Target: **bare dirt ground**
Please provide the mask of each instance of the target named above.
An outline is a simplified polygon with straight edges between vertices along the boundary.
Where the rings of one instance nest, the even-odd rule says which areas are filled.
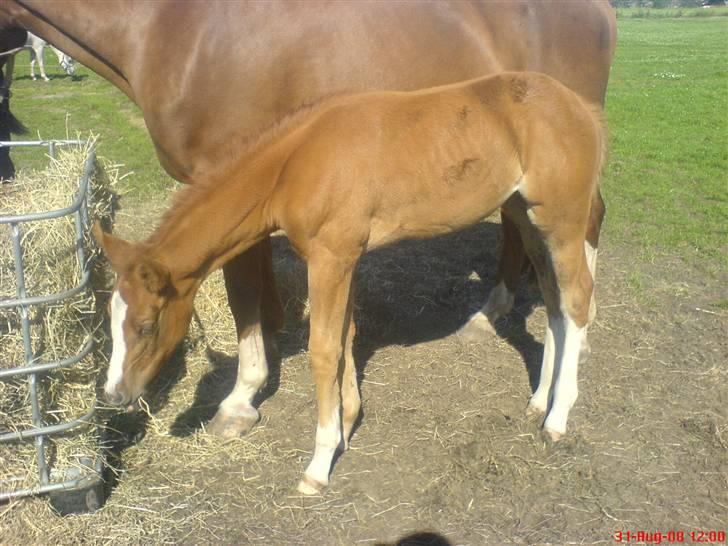
[[[355,343],[364,413],[349,450],[336,461],[330,488],[321,496],[306,499],[294,490],[313,448],[315,421],[314,388],[306,360],[305,269],[281,238],[276,239],[276,269],[288,310],[288,323],[277,339],[280,353],[260,402],[262,420],[248,437],[225,442],[206,434],[202,425],[231,387],[237,363],[232,329],[209,323],[196,328],[159,383],[160,391],[150,400],[151,416],[118,416],[112,419],[118,475],[112,481],[107,505],[95,514],[62,518],[53,515],[43,499],[0,506],[0,543],[17,544],[393,544],[615,544],[614,533],[684,531],[687,544],[701,537],[689,532],[726,531],[728,524],[728,355],[725,277],[716,279],[674,258],[642,263],[633,249],[610,240],[607,228],[599,257],[597,287],[599,313],[589,332],[593,355],[580,369],[580,396],[571,414],[567,438],[554,446],[541,438],[538,421],[525,418],[524,410],[539,372],[545,316],[537,295],[524,284],[512,314],[499,324],[499,335],[466,345],[453,334],[491,288],[498,256],[499,225],[488,221],[466,232],[433,241],[401,244],[365,257],[359,269],[357,307],[358,338]],[[640,291],[628,288],[628,279],[637,271],[649,280]],[[199,306],[224,307],[224,301],[208,299]],[[143,219],[121,218],[120,223],[144,224]]]

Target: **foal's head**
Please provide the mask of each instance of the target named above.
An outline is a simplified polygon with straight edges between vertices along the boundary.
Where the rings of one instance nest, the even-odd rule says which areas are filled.
[[[157,375],[162,365],[185,335],[192,313],[192,295],[181,294],[173,282],[169,269],[149,254],[149,247],[143,243],[133,244],[103,232],[98,225],[94,227],[94,235],[108,257],[117,275],[117,280],[109,304],[112,339],[112,353],[105,388],[106,397],[110,403],[118,405],[132,405],[143,392],[145,388]]]

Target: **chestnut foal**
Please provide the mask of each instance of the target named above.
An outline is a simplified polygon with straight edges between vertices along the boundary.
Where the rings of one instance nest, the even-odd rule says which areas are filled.
[[[600,114],[560,83],[546,75],[526,72],[504,74],[416,92],[381,92],[334,97],[297,112],[263,134],[205,184],[182,189],[156,232],[147,240],[133,245],[95,228],[95,233],[119,277],[111,300],[112,358],[105,392],[116,403],[134,402],[188,329],[196,291],[206,276],[277,229],[284,229],[293,247],[307,261],[310,304],[309,358],[316,386],[318,418],[314,455],[297,489],[304,494],[315,494],[328,484],[333,456],[342,443],[345,449],[361,406],[351,345],[355,329],[352,317],[352,276],[358,260],[365,252],[406,238],[426,238],[471,226],[501,207],[519,230],[537,273],[549,317],[539,386],[529,402],[528,411],[546,413],[543,428],[556,441],[565,433],[568,413],[576,399],[579,350],[588,323],[594,271],[586,253],[586,234],[604,155],[605,138]],[[250,403],[268,370],[251,369],[251,377],[238,378],[240,396],[228,410],[231,415],[257,415]]]

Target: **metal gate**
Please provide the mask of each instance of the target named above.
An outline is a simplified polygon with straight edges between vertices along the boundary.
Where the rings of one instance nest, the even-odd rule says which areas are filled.
[[[16,310],[22,332],[24,361],[13,367],[0,369],[0,382],[14,379],[27,382],[32,421],[32,427],[24,430],[0,431],[0,454],[3,446],[11,442],[33,442],[35,446],[38,478],[36,486],[13,489],[12,484],[0,482],[0,501],[51,492],[51,500],[58,511],[67,513],[94,510],[103,503],[103,457],[99,454],[81,460],[81,467],[59,472],[56,468],[52,474],[46,450],[50,437],[94,422],[95,400],[89,412],[70,421],[47,425],[48,419],[39,394],[41,386],[39,378],[51,371],[75,366],[94,349],[93,334],[89,333],[84,345],[78,353],[59,360],[42,362],[35,354],[31,338],[30,311],[36,306],[45,306],[65,300],[89,289],[90,271],[84,237],[89,228],[90,183],[95,165],[95,150],[92,146],[86,159],[74,201],[70,206],[60,209],[13,216],[0,216],[0,225],[10,225],[16,282],[16,297],[9,299],[0,299],[0,309]],[[22,240],[24,229],[31,224],[72,215],[75,223],[75,250],[80,270],[78,284],[56,293],[29,296],[26,291]],[[55,158],[56,148],[60,146],[85,145],[83,140],[56,140],[52,141],[28,141],[0,142],[0,147],[35,147],[46,148],[51,158]]]

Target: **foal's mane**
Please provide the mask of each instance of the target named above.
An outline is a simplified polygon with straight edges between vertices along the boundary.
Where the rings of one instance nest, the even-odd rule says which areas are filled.
[[[247,160],[283,134],[303,124],[316,112],[323,110],[335,100],[344,96],[345,91],[327,94],[313,101],[302,104],[293,110],[254,133],[250,134],[240,133],[232,137],[219,147],[210,160],[225,166],[220,169],[226,174],[231,166]],[[209,181],[213,183],[214,176],[202,182],[205,184]]]
[[[306,103],[255,133],[246,135],[241,133],[230,138],[207,159],[210,164],[220,164],[204,178],[200,178],[180,189],[175,193],[171,205],[161,218],[160,225],[150,238],[149,243],[159,239],[165,225],[184,214],[184,210],[193,205],[210,193],[225,185],[235,183],[238,179],[232,174],[237,172],[246,164],[254,160],[257,155],[289,131],[301,126],[318,112],[323,111],[337,98],[342,96],[343,92],[327,94],[314,102]]]

